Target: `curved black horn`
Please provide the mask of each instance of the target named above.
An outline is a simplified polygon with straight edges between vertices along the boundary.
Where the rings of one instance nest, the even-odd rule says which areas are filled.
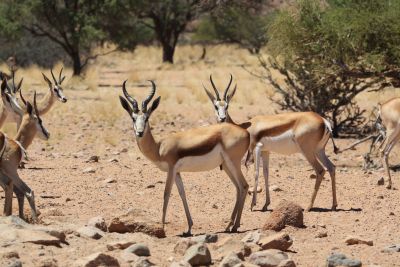
[[[51,68],[51,74],[55,83],[56,85],[57,83],[57,81]]]
[[[38,117],[39,116],[39,112],[37,107],[36,96],[36,91],[34,91],[34,107],[35,113]]]
[[[152,87],[149,95],[142,103],[142,111],[143,113],[147,112],[147,106],[150,101],[151,101],[155,94],[156,90],[156,86],[153,80],[149,80],[150,83],[151,81]]]
[[[59,82],[57,83],[61,84],[61,83],[62,79],[61,81],[62,75],[63,67],[62,67],[59,74]]]
[[[23,89],[19,90],[19,92],[21,100],[24,104],[26,106],[27,103],[25,99],[22,94],[22,90]]]
[[[139,112],[138,105],[137,101],[132,97],[129,95],[126,89],[126,84],[127,80],[126,79],[123,83],[122,87],[123,93],[125,97],[131,104],[133,108],[133,110],[135,113]]]
[[[233,78],[232,74],[230,74],[230,79],[229,83],[224,92],[224,97],[223,97],[226,102],[227,99],[227,95],[232,82]]]
[[[16,93],[15,77],[15,71],[12,71],[12,92],[15,93]]]
[[[219,93],[213,81],[212,76],[211,74],[210,77],[210,81],[212,85],[214,91],[216,95],[218,101],[219,101],[221,100],[219,94]]]

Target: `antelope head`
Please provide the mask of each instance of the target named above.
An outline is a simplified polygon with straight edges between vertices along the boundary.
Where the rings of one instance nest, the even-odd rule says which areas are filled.
[[[20,128],[24,127],[25,122],[27,125],[28,123],[27,127],[31,127],[35,129],[36,129],[36,134],[37,132],[39,138],[43,140],[48,140],[50,136],[50,134],[44,126],[37,107],[36,95],[36,91],[34,92],[33,107],[32,104],[28,101],[24,101],[25,107],[25,111],[24,118],[23,120]]]
[[[15,84],[15,77],[14,72],[12,72],[12,76],[11,85],[5,80],[7,79],[3,79],[1,85],[1,96],[4,104],[8,111],[18,113],[22,116],[22,109],[19,104],[16,96],[18,91],[21,92],[21,88],[23,80],[23,78],[20,80],[18,84]]]
[[[219,123],[225,122],[227,120],[228,114],[228,110],[229,104],[236,91],[237,85],[236,85],[231,93],[229,93],[229,91],[233,78],[231,74],[230,76],[230,80],[223,94],[223,98],[220,97],[218,89],[216,87],[214,81],[213,83],[212,75],[210,75],[210,81],[215,94],[214,96],[203,84],[203,87],[207,95],[211,101],[214,107],[216,116]]]
[[[58,81],[54,75],[52,70],[51,68],[51,73],[54,83],[54,87],[50,79],[43,73],[42,74],[44,79],[47,83],[49,85],[49,89],[53,92],[57,99],[63,103],[65,103],[67,102],[67,98],[64,96],[62,86],[61,88],[61,83],[64,81],[65,77],[66,76],[62,76],[62,73],[63,69],[62,67],[59,74]]]
[[[150,80],[152,87],[149,95],[145,99],[142,103],[142,107],[140,111],[136,100],[127,93],[126,86],[126,82],[125,80],[122,86],[123,93],[125,97],[119,96],[122,107],[128,112],[133,121],[133,126],[135,134],[137,138],[141,138],[144,134],[145,131],[148,126],[148,121],[153,111],[158,107],[160,100],[160,96],[155,99],[151,105],[148,109],[148,105],[154,96],[156,91],[156,86],[154,82]]]

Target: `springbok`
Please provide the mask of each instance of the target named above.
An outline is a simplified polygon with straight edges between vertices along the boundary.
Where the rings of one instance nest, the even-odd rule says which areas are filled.
[[[122,87],[125,98],[120,95],[120,100],[122,107],[126,110],[133,121],[133,127],[138,147],[145,157],[151,161],[161,170],[168,173],[165,187],[162,220],[163,226],[165,223],[166,213],[171,191],[174,181],[178,189],[179,194],[182,200],[188,224],[188,231],[183,235],[191,235],[191,230],[193,223],[190,213],[180,172],[192,172],[207,171],[217,167],[221,166],[233,183],[236,188],[236,202],[228,225],[226,231],[237,231],[240,225],[240,221],[243,208],[248,189],[248,185],[241,171],[241,160],[247,150],[249,143],[249,136],[248,132],[232,124],[226,123],[198,128],[171,134],[159,141],[155,140],[151,132],[151,128],[149,124],[149,118],[158,106],[160,101],[160,97],[156,98],[152,103],[150,108],[147,107],[155,94],[156,90],[156,84],[151,80],[152,88],[150,94],[142,103],[141,111],[139,110],[137,101],[127,93],[125,80]]]
[[[381,155],[383,164],[388,177],[388,183],[387,188],[390,189],[392,188],[392,183],[389,165],[389,155],[393,148],[397,143],[400,139],[400,98],[393,98],[379,105],[379,116],[382,121],[382,123],[386,130],[386,138],[383,145],[383,149],[381,151]]]
[[[56,78],[51,68],[51,74],[54,81],[54,86],[53,84],[47,76],[43,73],[42,74],[44,79],[47,83],[49,87],[49,91],[45,94],[44,98],[38,103],[38,110],[40,115],[43,115],[47,113],[52,107],[56,101],[57,100],[58,100],[63,103],[67,103],[67,98],[64,96],[63,91],[61,84],[64,80],[66,76],[62,76],[63,67],[62,69],[61,67],[58,80]],[[23,96],[21,91],[20,90],[20,95],[21,99],[24,103],[26,102]]]
[[[23,80],[22,78],[18,84],[15,83],[15,72],[12,72],[12,77],[10,78],[11,82],[11,86],[4,77],[4,79],[2,79],[1,94],[3,104],[0,113],[0,127],[7,121],[12,121],[17,123],[17,128],[18,130],[23,114],[23,110],[18,103],[17,97],[16,96],[17,92],[21,90]]]
[[[34,198],[34,193],[18,175],[18,167],[25,153],[24,147],[27,147],[32,141],[35,135],[38,134],[41,139],[48,140],[49,134],[43,125],[39,113],[36,101],[36,91],[34,94],[33,108],[29,101],[27,102],[25,112],[23,116],[21,125],[14,140],[6,136],[6,135],[0,132],[1,161],[0,162],[0,184],[3,188],[5,192],[5,196],[4,214],[7,216],[11,215],[12,211],[12,199],[13,191],[15,192],[18,200],[19,210],[19,216],[24,219],[24,196],[28,199],[32,212],[32,217],[35,221],[37,218],[37,213]]]
[[[275,152],[281,154],[288,155],[296,153],[301,153],[308,161],[315,171],[317,176],[314,189],[310,203],[307,208],[307,212],[312,208],[318,191],[325,172],[324,166],[328,170],[332,183],[332,195],[333,197],[332,210],[335,210],[337,206],[335,172],[335,166],[328,158],[325,153],[325,147],[330,137],[332,137],[331,128],[329,122],[314,112],[303,112],[285,113],[273,115],[263,115],[257,116],[246,122],[241,124],[237,124],[233,121],[228,112],[229,105],[236,91],[236,84],[231,94],[229,91],[233,78],[231,74],[229,83],[224,92],[222,100],[210,74],[210,80],[215,96],[203,85],[205,91],[214,106],[218,123],[228,122],[239,126],[247,130],[250,135],[250,143],[248,153],[246,160],[246,167],[253,155],[255,159],[255,179],[253,196],[251,204],[251,211],[256,204],[258,180],[259,176],[260,158],[263,162],[263,173],[265,182],[266,202],[261,211],[267,211],[270,202],[269,185],[269,158],[270,152]],[[334,143],[332,138],[335,154],[338,150]]]

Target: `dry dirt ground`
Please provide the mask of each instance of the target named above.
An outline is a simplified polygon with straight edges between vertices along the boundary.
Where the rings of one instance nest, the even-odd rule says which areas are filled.
[[[139,99],[143,99],[148,90],[146,79],[155,79],[163,97],[159,108],[150,120],[155,136],[159,138],[171,132],[214,123],[214,112],[201,88],[201,81],[208,85],[207,76],[214,73],[218,85],[223,88],[228,79],[228,73],[233,73],[239,85],[235,100],[231,105],[231,114],[238,122],[257,114],[269,114],[275,112],[276,108],[267,97],[272,92],[271,88],[250,75],[240,67],[242,63],[253,67],[257,62],[243,51],[228,47],[214,47],[209,49],[206,62],[196,62],[201,48],[179,47],[176,66],[164,66],[158,63],[160,51],[155,48],[141,48],[133,54],[115,54],[101,59],[91,66],[84,79],[67,80],[64,93],[69,99],[66,104],[57,103],[52,111],[42,119],[52,135],[48,143],[37,139],[28,150],[29,160],[25,169],[20,169],[20,175],[35,192],[37,206],[41,213],[42,224],[68,229],[75,229],[86,224],[89,219],[95,216],[102,216],[108,221],[133,209],[145,212],[149,219],[160,222],[166,174],[159,170],[141,154],[134,140],[131,120],[121,107],[117,96],[121,93],[119,85],[128,78],[129,91]],[[327,154],[336,166],[339,209],[333,213],[330,209],[332,200],[331,185],[328,174],[323,181],[315,203],[316,210],[304,214],[305,228],[301,229],[290,228],[285,229],[295,241],[289,254],[298,266],[325,266],[327,257],[333,252],[341,252],[352,258],[360,259],[364,266],[400,266],[400,253],[389,254],[380,252],[384,247],[400,243],[400,208],[398,204],[400,197],[400,178],[398,173],[393,173],[394,190],[377,185],[377,180],[384,175],[383,169],[364,172],[361,168],[367,145],[361,145],[358,149],[334,156],[330,141],[327,146]],[[235,196],[234,187],[224,173],[216,169],[209,172],[183,174],[183,179],[194,223],[193,234],[216,233],[222,238],[230,234],[222,233],[232,210]],[[283,199],[293,201],[305,208],[310,200],[315,180],[309,177],[313,172],[301,155],[285,156],[272,154],[270,162],[270,184],[278,186],[283,191],[271,192],[271,210]],[[42,258],[55,258],[60,266],[69,266],[78,259],[95,252],[106,251],[105,244],[119,234],[110,234],[98,241],[70,235],[66,238],[70,244],[59,248],[27,244],[17,247],[24,266],[39,266]],[[166,239],[156,239],[141,235],[127,235],[147,243],[152,253],[151,261],[162,266],[169,266],[171,258],[180,259],[173,251],[174,246],[187,226],[183,208],[177,190],[174,186],[167,215]],[[250,211],[250,197],[247,197],[239,234],[230,235],[238,238],[243,236],[249,231],[261,228],[270,212]],[[42,94],[47,91],[38,69],[31,68],[18,72],[25,77],[24,93],[36,89]],[[394,95],[393,89],[383,94],[365,94],[358,99],[364,106],[371,109],[375,103]],[[374,241],[374,246],[359,245],[347,246],[343,240],[351,234]],[[253,185],[253,166],[247,171],[243,168],[248,184]],[[392,165],[400,161],[399,151],[396,147],[391,156]],[[339,147],[345,147],[355,140],[336,140]],[[261,208],[265,199],[264,190],[259,195],[257,208]],[[15,133],[15,125],[7,125],[3,129],[11,135]],[[85,163],[93,155],[99,156],[99,163]],[[320,231],[327,231],[327,238],[315,238]],[[94,173],[82,173],[88,167],[94,168]],[[108,178],[116,179],[114,183],[105,183]],[[17,214],[16,199],[13,214]],[[0,208],[4,203],[3,197],[0,201]],[[183,57],[186,52],[190,57]]]

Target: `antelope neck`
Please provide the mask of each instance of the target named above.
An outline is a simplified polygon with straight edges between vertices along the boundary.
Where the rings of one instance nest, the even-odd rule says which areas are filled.
[[[21,124],[15,137],[15,141],[16,140],[21,143],[22,147],[25,149],[29,148],[28,147],[32,142],[36,134],[36,126],[34,125],[30,125],[29,122],[27,122],[23,120]]]
[[[51,108],[56,100],[55,97],[55,95],[52,89],[50,88],[40,103],[38,103],[38,110],[40,115],[42,115],[48,112]]]
[[[136,137],[136,140],[139,148],[143,155],[151,161],[154,162],[160,161],[160,157],[159,150],[160,145],[159,142],[156,142],[151,132],[150,128],[150,124],[148,124],[145,129],[145,131],[142,137]]]

